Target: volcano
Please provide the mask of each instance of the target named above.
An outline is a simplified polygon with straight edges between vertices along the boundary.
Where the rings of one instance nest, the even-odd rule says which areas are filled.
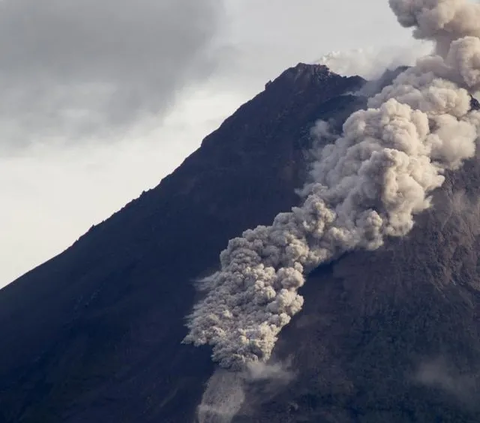
[[[367,83],[360,77],[341,77],[324,66],[299,64],[266,85],[265,90],[242,107],[204,140],[200,148],[173,173],[110,218],[91,229],[63,253],[0,290],[0,423],[78,423],[83,422],[192,423],[207,382],[216,369],[208,345],[199,348],[181,343],[187,334],[185,318],[202,294],[195,290],[196,281],[218,269],[218,256],[230,239],[257,225],[269,225],[276,215],[301,202],[295,190],[302,187],[309,170],[312,127],[320,118],[339,130],[348,116],[366,106],[367,99],[356,93]],[[417,216],[414,229],[405,237],[390,239],[377,251],[351,251],[313,271],[301,291],[305,301],[303,309],[282,332],[272,355],[289,373],[288,381],[253,381],[246,390],[244,403],[232,422],[323,422],[327,423],[479,422],[480,316],[480,159],[474,156],[459,171],[447,172],[444,185],[433,193],[433,207]],[[396,76],[394,72],[381,80],[383,85]]]

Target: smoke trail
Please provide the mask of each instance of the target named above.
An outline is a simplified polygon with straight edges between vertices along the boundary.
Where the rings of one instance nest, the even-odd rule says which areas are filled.
[[[230,423],[239,410],[245,398],[242,378],[239,373],[234,373],[219,369],[213,375],[208,382],[207,387],[202,397],[202,401],[197,410],[197,423]]]
[[[216,370],[208,382],[200,404],[197,409],[196,423],[230,423],[243,406],[248,408],[251,404],[244,404],[246,397],[246,393],[253,388],[257,394],[260,392],[263,399],[267,398],[277,392],[278,388],[282,387],[289,383],[293,378],[294,374],[288,370],[288,363],[279,363],[267,364],[259,362],[251,363],[243,368],[241,372],[231,372],[220,368]]]
[[[303,306],[303,298],[297,293],[305,280],[304,275],[319,265],[335,258],[347,251],[358,248],[373,250],[379,248],[388,236],[404,236],[413,228],[415,215],[431,206],[431,192],[442,185],[445,171],[457,169],[465,159],[473,157],[480,125],[480,113],[471,110],[471,92],[477,89],[480,79],[480,41],[477,37],[480,33],[479,5],[473,5],[460,0],[390,0],[391,7],[401,24],[415,27],[415,37],[436,41],[436,54],[421,59],[416,66],[403,73],[389,86],[369,100],[368,109],[354,113],[344,123],[342,136],[319,152],[311,174],[314,181],[304,186],[304,204],[277,216],[271,226],[261,226],[243,233],[243,237],[232,239],[220,256],[221,270],[202,281],[207,297],[196,305],[188,323],[190,331],[184,341],[198,345],[209,344],[213,346],[213,359],[226,368],[241,369],[248,363],[268,360],[280,331]]]

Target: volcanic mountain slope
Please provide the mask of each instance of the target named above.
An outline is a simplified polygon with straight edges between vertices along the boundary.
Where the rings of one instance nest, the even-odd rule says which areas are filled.
[[[304,184],[308,161],[305,154],[311,142],[309,132],[316,119],[332,120],[338,127],[351,112],[365,105],[365,99],[349,94],[365,84],[361,78],[344,78],[330,72],[323,66],[300,65],[284,72],[259,95],[226,120],[176,172],[76,242],[70,249],[0,291],[0,422],[192,422],[205,385],[214,370],[209,350],[180,344],[186,333],[184,317],[190,312],[196,296],[193,280],[216,269],[219,254],[230,238],[257,224],[269,224],[275,215],[299,202],[294,190]],[[270,380],[248,386],[245,403],[233,422],[479,422],[477,377],[480,364],[478,242],[480,212],[479,197],[480,165],[473,159],[459,172],[447,175],[447,181],[435,197],[435,208],[417,218],[417,226],[406,239],[392,241],[379,251],[350,253],[330,265],[319,268],[309,278],[302,292],[306,300],[303,310],[282,333],[273,355],[292,375],[287,383]]]
[[[361,87],[362,78],[342,78],[322,67],[301,65],[286,71],[261,94],[242,107],[215,132],[206,138],[200,148],[172,175],[164,179],[158,187],[146,193],[102,224],[93,228],[67,251],[21,278],[0,292],[0,422],[104,421],[167,422],[190,421],[212,368],[208,351],[180,345],[185,333],[184,318],[191,310],[195,294],[192,280],[216,267],[219,253],[231,237],[254,225],[271,221],[278,211],[289,208],[299,200],[293,190],[301,185],[305,172],[303,147],[308,144],[310,127],[319,116],[345,118],[359,102],[353,97],[341,95]]]

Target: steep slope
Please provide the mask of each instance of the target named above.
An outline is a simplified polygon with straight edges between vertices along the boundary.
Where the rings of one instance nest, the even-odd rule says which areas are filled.
[[[317,118],[335,119],[338,125],[354,110],[363,105],[363,100],[346,94],[362,86],[362,78],[343,78],[320,66],[300,65],[286,71],[253,100],[243,106],[216,131],[205,139],[200,149],[187,159],[183,165],[156,188],[144,194],[102,224],[93,228],[67,251],[24,276],[0,292],[0,422],[83,422],[87,421],[120,422],[191,422],[205,382],[213,371],[208,349],[201,350],[179,344],[185,335],[184,316],[190,311],[195,295],[192,280],[216,267],[219,252],[229,239],[249,227],[268,222],[280,211],[287,209],[298,201],[293,189],[300,187],[305,173],[304,148],[309,144],[309,129]]]

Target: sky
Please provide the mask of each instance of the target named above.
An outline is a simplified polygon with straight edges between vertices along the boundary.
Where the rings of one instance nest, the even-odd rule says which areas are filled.
[[[388,7],[388,0],[370,0],[366,3],[345,0],[91,0],[1,0],[0,5],[0,162],[0,288],[66,249],[93,225],[100,223],[144,191],[154,187],[200,145],[203,138],[215,129],[242,104],[264,88],[264,84],[298,62],[329,64],[337,72],[373,77],[386,66],[407,63],[429,46],[413,44],[409,32],[398,25]]]

